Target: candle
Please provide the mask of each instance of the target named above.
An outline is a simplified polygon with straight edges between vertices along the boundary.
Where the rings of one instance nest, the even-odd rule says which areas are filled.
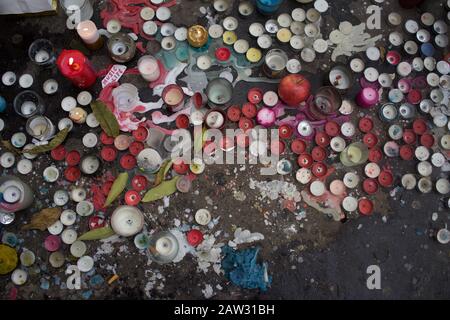
[[[86,174],[92,174],[96,172],[100,166],[100,162],[98,158],[95,156],[89,155],[91,156],[87,156],[81,160],[81,171]]]
[[[45,39],[36,39],[30,46],[28,50],[28,54],[30,59],[36,64],[42,67],[49,67],[54,63],[55,59],[55,53],[53,45],[51,42]]]
[[[263,70],[267,76],[273,78],[281,76],[286,66],[288,60],[288,56],[283,50],[277,49],[273,49],[266,53],[265,59],[265,63],[263,66]]]
[[[149,55],[145,55],[140,58],[137,65],[139,71],[141,75],[145,80],[150,82],[155,81],[160,77],[160,71],[159,66],[157,60],[153,57]]]
[[[198,48],[202,47],[207,43],[208,39],[208,32],[203,26],[199,25],[195,25],[193,26],[192,26],[188,29],[187,38],[189,44],[193,47]]]
[[[230,101],[232,97],[233,88],[230,82],[223,78],[217,78],[210,81],[207,86],[206,90],[206,94],[208,98],[208,100],[214,104],[223,105]]]
[[[225,119],[224,115],[221,112],[217,111],[212,111],[208,113],[206,117],[206,123],[208,127],[216,129],[220,128],[223,126]]]
[[[361,90],[356,97],[356,101],[359,106],[363,108],[368,108],[372,107],[378,103],[378,94],[376,90],[372,88],[368,87]]]
[[[34,59],[37,63],[43,63],[47,61],[50,57],[49,53],[47,51],[43,50],[40,50],[35,54]]]
[[[20,109],[22,114],[27,116],[33,114],[36,110],[37,108],[35,103],[31,101],[25,101],[21,106],[21,108]]]
[[[181,87],[177,85],[173,84],[172,84],[165,87],[162,93],[162,98],[163,100],[169,107],[174,108],[180,105],[184,100],[184,93]]]
[[[257,0],[256,2],[256,6],[259,12],[263,14],[272,14],[276,12],[280,6],[282,4],[283,0]]]
[[[85,122],[86,121],[87,113],[85,110],[79,107],[76,107],[70,111],[69,116],[72,121],[78,124],[81,124]]]
[[[109,53],[112,59],[118,62],[122,63],[130,61],[134,57],[136,50],[136,45],[134,41],[128,34],[122,33],[116,33],[109,38],[107,45]]]
[[[95,83],[97,76],[95,71],[91,63],[83,53],[77,50],[63,50],[59,56],[57,60],[57,65],[60,72],[76,86],[83,89],[91,86]]]
[[[51,121],[47,117],[41,116],[34,116],[29,118],[26,124],[26,129],[27,133],[33,137],[42,141],[45,141],[52,137],[55,131],[54,127]]]
[[[100,48],[103,44],[102,38],[101,38],[95,23],[90,20],[85,20],[87,21],[81,21],[77,26],[77,32],[80,37],[86,45],[89,48],[95,50]]]
[[[141,231],[144,225],[144,217],[142,213],[138,208],[130,206],[123,205],[116,208],[112,214],[111,219],[111,226],[114,231],[119,235],[126,237],[135,235]]]

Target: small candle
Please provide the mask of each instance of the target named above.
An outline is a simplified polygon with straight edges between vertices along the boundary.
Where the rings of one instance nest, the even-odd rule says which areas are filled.
[[[70,111],[69,116],[72,121],[78,124],[81,124],[85,122],[86,121],[87,113],[85,110],[79,107],[76,107]]]
[[[182,89],[177,85],[172,84],[174,85],[169,85],[165,87],[162,93],[162,98],[163,100],[168,106],[173,107],[179,106],[183,101],[184,97],[184,93]]]
[[[218,111],[212,111],[207,115],[206,120],[206,124],[211,128],[215,128],[215,129],[219,128],[223,125],[224,121],[224,116]]]
[[[92,174],[96,172],[100,166],[100,162],[98,158],[95,156],[86,156],[81,162],[81,171],[86,174]]]
[[[84,43],[89,44],[93,44],[99,40],[100,36],[100,35],[96,26],[92,21],[88,20],[84,21],[81,21],[77,26],[77,32],[80,37],[83,41]]]
[[[24,115],[30,115],[34,113],[36,111],[37,107],[35,103],[31,101],[25,101],[21,106],[21,113]]]
[[[174,247],[171,239],[167,237],[162,237],[156,241],[156,246],[155,244],[156,250],[159,254],[164,255],[166,256],[171,254],[171,253],[174,249]]]
[[[368,87],[363,89],[357,94],[356,101],[359,106],[363,108],[369,108],[377,104],[378,100],[378,94],[376,90],[372,88]]]
[[[49,60],[50,56],[48,52],[44,50],[39,50],[35,55],[35,57],[34,58],[37,63],[43,63]]]
[[[149,55],[146,55],[141,57],[138,62],[138,69],[142,77],[147,81],[151,82],[157,80],[160,76],[160,71],[159,66],[157,60],[153,57]]]

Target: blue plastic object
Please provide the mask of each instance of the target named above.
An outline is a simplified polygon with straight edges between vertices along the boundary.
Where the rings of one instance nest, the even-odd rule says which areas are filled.
[[[263,14],[272,14],[276,12],[282,4],[283,0],[257,0],[256,2],[256,6],[259,12]]]
[[[435,52],[435,50],[434,46],[430,43],[425,43],[421,45],[421,51],[423,55],[427,57],[431,57],[434,56]]]
[[[228,246],[223,246],[222,251],[224,257],[222,260],[222,268],[225,272],[225,276],[234,284],[247,289],[254,289],[258,288],[265,292],[272,281],[272,277],[267,274],[267,263],[259,264],[257,262],[257,256],[260,248],[252,248],[241,250],[235,250]]]
[[[1,95],[0,97],[0,112],[4,112],[6,109],[6,101]]]

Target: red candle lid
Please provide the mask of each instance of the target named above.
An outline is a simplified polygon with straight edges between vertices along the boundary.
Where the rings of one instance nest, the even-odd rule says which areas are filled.
[[[120,166],[126,170],[130,170],[135,167],[137,162],[135,157],[133,155],[129,154],[124,154],[120,159]]]
[[[384,171],[381,171],[378,177],[378,181],[382,187],[388,187],[392,186],[394,178],[393,177],[392,173],[386,170],[382,170]]]
[[[386,56],[388,63],[390,63],[392,65],[396,65],[401,61],[401,57],[399,53],[396,51],[388,51],[388,52]]]
[[[196,109],[200,109],[203,105],[204,103],[204,99],[201,92],[197,92],[192,96],[194,104],[194,105]]]
[[[279,133],[279,137],[284,138],[282,139],[287,139],[291,137],[293,132],[292,128],[288,125],[284,124],[278,128]]]
[[[132,178],[131,182],[133,189],[137,191],[142,191],[146,189],[147,187],[148,182],[146,177],[142,175],[136,175]]]
[[[311,152],[312,158],[316,161],[322,161],[326,158],[327,154],[325,149],[319,146],[315,146],[312,150]]]
[[[304,152],[306,149],[306,144],[303,140],[297,139],[296,139],[291,142],[291,148],[292,152],[296,154],[300,154]]]
[[[228,61],[231,55],[231,51],[228,48],[224,47],[220,47],[215,50],[215,56],[217,60],[222,61]]]
[[[270,146],[271,152],[272,153],[276,155],[279,155],[283,153],[285,149],[285,144],[283,141],[279,140],[276,140],[272,141]]]
[[[74,166],[69,166],[71,167],[67,167],[64,172],[65,179],[71,182],[75,182],[76,181],[80,178],[81,174],[81,172],[79,168]]]
[[[261,102],[263,98],[263,92],[258,88],[251,88],[248,92],[247,97],[248,101],[254,104],[257,104]]]
[[[183,161],[180,159],[176,159],[173,163],[173,170],[178,174],[183,175],[187,173],[189,169],[189,165],[188,165]]]
[[[103,194],[107,196],[109,193],[113,184],[113,181],[108,181],[104,183],[103,184],[101,188],[103,193]]]
[[[134,141],[130,144],[129,149],[129,151],[132,155],[137,156],[145,147],[144,148],[144,143],[140,141]]]
[[[340,128],[339,124],[333,121],[328,121],[325,125],[325,131],[329,136],[334,137],[340,134]]]
[[[77,165],[80,161],[81,157],[79,152],[75,150],[72,150],[66,154],[66,161],[69,166],[73,166]]]
[[[245,132],[248,130],[253,128],[254,126],[254,124],[252,120],[250,119],[245,117],[241,117],[239,121],[239,128]]]
[[[242,108],[242,112],[245,117],[250,118],[250,119],[255,117],[257,113],[257,109],[255,104],[248,102],[249,103],[245,103]]]
[[[376,180],[372,178],[368,178],[364,180],[362,186],[363,186],[363,190],[368,194],[373,194],[377,192],[378,188],[378,184]]]
[[[382,160],[383,156],[383,153],[380,148],[376,147],[369,150],[369,154],[368,158],[370,162],[373,162],[377,163]]]
[[[188,243],[192,246],[196,246],[200,244],[203,240],[203,236],[202,232],[196,229],[191,229],[186,235]]]
[[[413,122],[413,130],[416,134],[420,135],[424,134],[427,130],[427,126],[425,121],[422,119],[415,119]]]
[[[75,50],[66,50],[64,49],[58,57],[56,63],[61,73],[66,77],[72,77],[78,74],[82,73],[85,64],[87,59],[81,51]]]
[[[366,133],[363,137],[363,140],[364,144],[368,146],[370,148],[374,147],[378,142],[378,140],[377,136],[373,133],[369,132],[370,133]]]
[[[411,89],[413,90],[410,90],[407,96],[408,103],[409,102],[413,104],[418,104],[422,100],[422,96],[420,91],[416,89]]]
[[[359,124],[358,125],[361,132],[366,133],[372,130],[373,128],[373,122],[370,118],[366,117],[364,117],[359,120]]]
[[[112,145],[114,142],[114,137],[111,137],[107,135],[103,130],[100,135],[100,141],[105,145]],[[136,131],[138,131],[137,129]]]
[[[238,122],[241,116],[241,111],[239,107],[240,106],[232,105],[234,106],[230,106],[227,110],[227,117],[230,121],[234,122]]]
[[[51,150],[51,155],[52,159],[57,160],[55,161],[60,161],[64,160],[64,159],[66,155],[66,151],[63,145],[60,145],[55,148]]]
[[[372,201],[366,198],[363,198],[358,201],[358,209],[361,215],[371,215],[373,211],[373,208],[374,206]]]
[[[93,215],[89,217],[89,229],[92,230],[104,227],[106,226],[107,222],[105,218],[101,216],[97,215]]]
[[[55,235],[51,235],[47,236],[44,242],[44,246],[47,251],[54,252],[58,250],[60,248],[61,244],[61,239],[59,236]]]
[[[320,178],[326,175],[327,171],[327,167],[324,163],[320,162],[315,162],[317,163],[314,163],[311,170],[314,175],[315,176],[319,178]]]
[[[300,167],[307,168],[311,167],[313,163],[313,159],[311,155],[306,153],[303,153],[298,156],[297,161]]]
[[[176,122],[176,124],[177,128],[182,129],[187,129],[189,127],[189,123],[190,121],[188,116],[184,114],[179,114],[181,115],[178,115],[175,122]]]
[[[140,141],[144,141],[147,139],[148,135],[148,131],[146,127],[140,126],[136,129],[137,130],[132,131],[132,134],[135,139],[135,140]],[[114,141],[113,137],[112,139],[111,137],[112,141],[110,144],[112,144]]]
[[[324,147],[328,146],[330,142],[330,138],[328,134],[324,132],[320,131],[315,134],[315,140],[316,144],[320,146],[320,147]]]
[[[435,141],[433,135],[428,133],[425,133],[420,137],[420,141],[421,145],[426,146],[424,147],[431,148],[433,146]]]
[[[101,155],[102,159],[108,162],[114,161],[116,158],[118,151],[114,147],[110,146],[104,146],[101,151]]]
[[[249,136],[244,133],[240,133],[236,135],[236,142],[239,147],[244,148],[248,146],[249,144],[250,139]]]
[[[416,135],[413,130],[409,129],[407,129],[403,131],[403,138],[404,142],[408,144],[412,144],[416,142]]]
[[[127,205],[134,206],[138,205],[141,199],[140,195],[139,194],[136,190],[128,190],[125,194],[125,201]]]
[[[403,160],[412,160],[414,156],[414,150],[412,146],[408,145],[402,145],[400,148],[399,152],[400,156]]]

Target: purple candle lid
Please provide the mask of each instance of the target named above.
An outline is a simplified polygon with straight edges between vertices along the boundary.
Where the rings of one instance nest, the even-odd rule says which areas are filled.
[[[366,88],[364,88],[361,93],[362,93],[361,97],[365,100],[366,103],[371,104],[375,104],[377,103],[379,98],[378,93],[374,88],[368,87]]]
[[[45,240],[44,245],[47,251],[54,252],[58,250],[60,248],[61,244],[61,240],[59,236],[55,235],[49,235]]]

